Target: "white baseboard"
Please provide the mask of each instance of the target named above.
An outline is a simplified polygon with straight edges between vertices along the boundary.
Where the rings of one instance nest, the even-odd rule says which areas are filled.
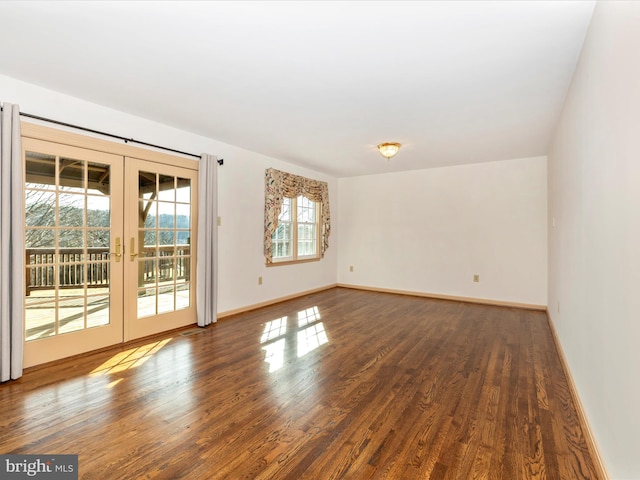
[[[437,299],[450,300],[471,303],[499,306],[513,307],[533,310],[546,311],[546,305],[529,304],[478,298],[436,294],[425,292],[408,291],[402,290],[363,286],[359,285],[346,284],[338,283],[337,286],[340,287],[379,292],[414,296]]]
[[[337,286],[336,284],[331,284],[326,286],[310,290],[300,292],[254,304],[235,309],[224,311],[217,314],[218,319],[242,313],[250,311],[267,306],[315,293],[333,288]]]
[[[587,415],[579,395],[565,355],[548,308],[546,311],[548,322],[557,351],[566,377],[572,399],[576,408],[579,424],[584,434],[588,449],[594,461],[598,473],[603,480],[609,480],[610,478],[601,454],[589,423]]]

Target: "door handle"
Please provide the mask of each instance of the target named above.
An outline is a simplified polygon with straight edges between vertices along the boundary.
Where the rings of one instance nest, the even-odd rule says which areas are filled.
[[[131,237],[130,246],[131,246],[130,251],[130,260],[133,261],[138,254],[139,253],[135,253],[135,237]]]
[[[121,241],[120,237],[116,237],[115,242],[115,251],[113,254],[116,258],[116,262],[120,262],[121,256],[122,256],[121,249]]]

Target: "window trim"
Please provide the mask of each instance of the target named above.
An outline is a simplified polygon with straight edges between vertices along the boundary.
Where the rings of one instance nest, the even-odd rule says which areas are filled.
[[[267,268],[288,265],[290,265],[306,263],[317,262],[321,260],[321,257],[316,257],[312,258],[307,258],[295,260],[289,260],[277,261],[275,260],[271,263],[267,263],[266,266]]]

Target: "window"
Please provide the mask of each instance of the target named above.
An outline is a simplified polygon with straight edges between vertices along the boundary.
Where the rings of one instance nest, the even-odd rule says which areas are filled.
[[[331,228],[329,201],[329,191],[327,182],[315,180],[269,168],[265,172],[264,254],[267,266],[275,264],[286,264],[290,262],[316,260],[323,258],[328,247]]]
[[[319,213],[319,204],[301,195],[294,198],[284,198],[278,220],[278,225],[272,236],[273,262],[305,260],[318,258],[319,229],[318,225]]]

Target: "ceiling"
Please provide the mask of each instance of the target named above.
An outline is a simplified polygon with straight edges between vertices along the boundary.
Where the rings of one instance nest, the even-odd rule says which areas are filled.
[[[537,1],[352,1],[314,1],[80,2],[0,2],[0,73],[24,81],[340,177],[545,155],[580,53],[595,1]],[[376,144],[395,140],[404,146],[390,162],[378,154]]]

